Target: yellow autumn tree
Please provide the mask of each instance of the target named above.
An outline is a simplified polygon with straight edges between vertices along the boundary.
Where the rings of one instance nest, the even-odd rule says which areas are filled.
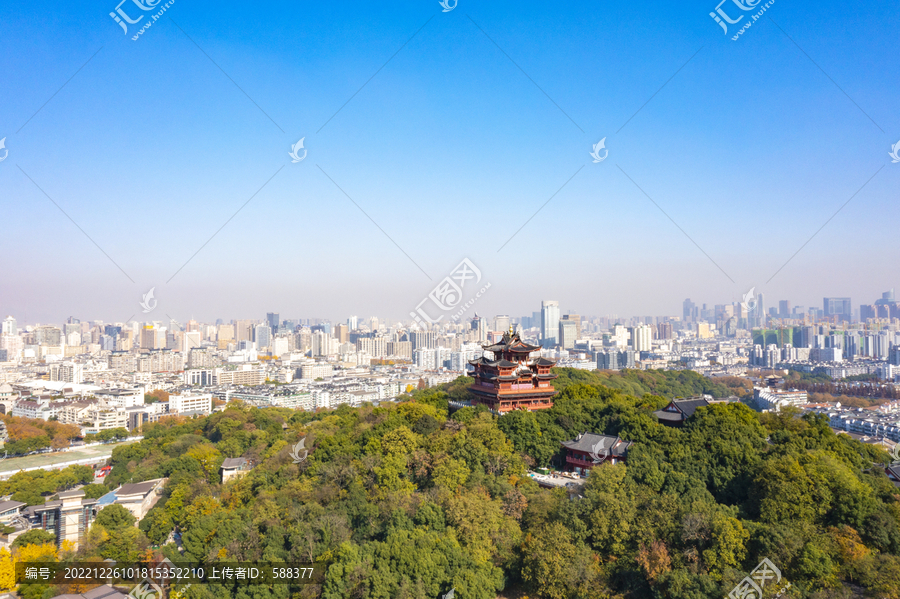
[[[6,548],[2,548],[0,551],[0,589],[5,590],[12,590],[15,586],[15,570],[12,556]]]
[[[202,443],[193,446],[184,454],[195,459],[201,464],[209,477],[216,474],[221,463],[221,454],[212,444],[206,443]],[[201,430],[198,434],[202,434]]]
[[[202,517],[211,515],[220,510],[221,508],[217,500],[213,497],[204,495],[197,498],[184,510],[184,526],[188,529],[192,528]]]
[[[17,549],[13,554],[14,563],[23,562],[28,563],[38,561],[56,561],[58,557],[58,551],[56,545],[52,543],[38,545],[32,544],[25,545]]]

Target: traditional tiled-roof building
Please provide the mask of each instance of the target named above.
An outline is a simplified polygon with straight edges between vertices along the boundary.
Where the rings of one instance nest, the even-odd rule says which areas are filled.
[[[476,397],[476,402],[484,405],[499,415],[518,409],[538,410],[553,407],[552,397],[557,393],[550,381],[558,377],[550,371],[556,362],[542,357],[532,358],[531,353],[541,350],[539,346],[530,345],[522,341],[518,333],[511,330],[496,344],[484,345],[483,349],[492,353],[495,359],[490,359],[484,356],[468,362],[476,368],[473,374],[476,382],[468,388]]]
[[[627,455],[634,443],[630,441],[626,441],[617,436],[606,435],[584,432],[575,439],[570,441],[562,441],[561,445],[564,451],[564,470],[571,471],[584,475],[592,467],[602,464],[610,464],[625,463]]]
[[[697,408],[707,406],[713,403],[718,403],[704,398],[691,398],[693,399],[672,400],[664,409],[653,412],[660,424],[676,428],[681,428],[686,420],[692,416]]]

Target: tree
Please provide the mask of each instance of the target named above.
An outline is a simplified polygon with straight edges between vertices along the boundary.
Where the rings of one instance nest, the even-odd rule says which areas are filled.
[[[16,585],[15,578],[15,569],[13,559],[9,551],[5,547],[0,549],[0,589],[5,590],[10,590],[14,589]]]
[[[146,535],[151,543],[158,546],[163,544],[169,536],[174,527],[174,523],[170,515],[162,508],[158,507],[154,507],[141,521],[139,525],[140,530]]]
[[[671,559],[665,545],[662,541],[656,540],[648,547],[641,544],[637,559],[638,564],[645,570],[647,577],[654,582],[660,577],[671,570]]]
[[[94,523],[101,526],[110,532],[118,531],[123,528],[135,526],[136,518],[131,512],[122,506],[117,504],[111,504],[99,511]]]
[[[219,451],[212,444],[206,443],[193,445],[187,452],[186,456],[196,459],[201,465],[206,473],[208,479],[213,480],[216,476],[219,469],[224,459]]]
[[[580,549],[572,542],[570,534],[562,524],[555,523],[549,527],[528,534],[522,545],[522,579],[541,597],[552,599],[565,599],[601,597],[606,596],[601,581],[598,563],[584,549]]]
[[[12,547],[17,548],[24,547],[28,545],[41,545],[53,543],[54,545],[56,542],[56,535],[48,531],[40,529],[34,529],[26,532],[16,538],[12,543]]]
[[[460,486],[464,485],[470,473],[464,461],[455,459],[445,455],[436,460],[432,476],[432,480],[436,486],[441,486],[451,490],[455,490]]]
[[[82,487],[81,489],[85,494],[85,498],[92,499],[96,499],[101,497],[109,492],[109,490],[106,485],[98,483],[92,483]]]

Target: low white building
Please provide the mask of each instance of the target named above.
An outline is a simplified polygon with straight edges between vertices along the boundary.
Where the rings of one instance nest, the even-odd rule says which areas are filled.
[[[210,414],[212,411],[212,394],[194,394],[184,393],[180,395],[170,394],[168,403],[169,413],[197,413]]]

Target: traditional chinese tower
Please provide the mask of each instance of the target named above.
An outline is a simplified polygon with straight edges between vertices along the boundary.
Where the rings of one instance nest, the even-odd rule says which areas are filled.
[[[518,333],[514,332],[511,327],[509,332],[504,334],[500,343],[482,346],[484,350],[492,352],[494,356],[493,361],[483,357],[468,362],[475,367],[474,373],[475,383],[468,388],[476,397],[475,402],[483,404],[500,415],[523,407],[531,411],[550,408],[553,404],[552,397],[557,393],[549,381],[558,377],[549,371],[557,362],[540,357],[531,359],[530,354],[541,349],[539,346],[530,345],[522,341]]]

